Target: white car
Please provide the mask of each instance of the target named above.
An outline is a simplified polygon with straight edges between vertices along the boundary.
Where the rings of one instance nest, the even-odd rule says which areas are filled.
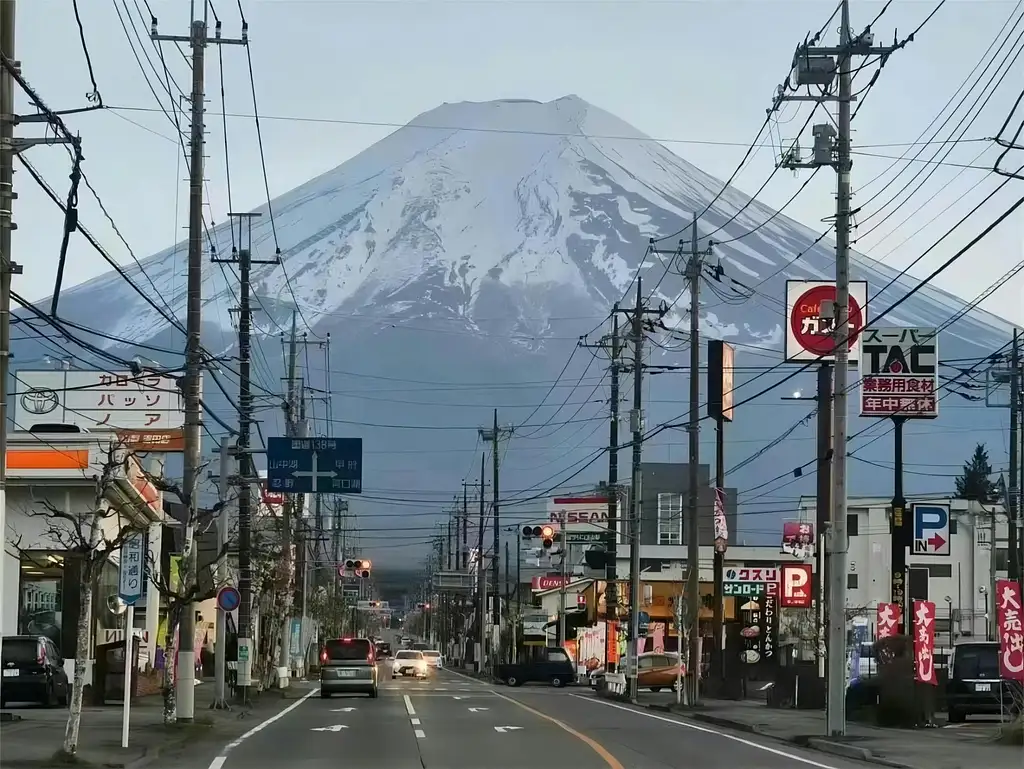
[[[396,654],[392,661],[392,679],[396,679],[399,675],[404,676],[426,677],[427,672],[427,663],[422,652],[413,650],[400,650]]]
[[[424,650],[422,653],[427,665],[440,669],[443,667],[443,658],[440,652],[435,650]]]

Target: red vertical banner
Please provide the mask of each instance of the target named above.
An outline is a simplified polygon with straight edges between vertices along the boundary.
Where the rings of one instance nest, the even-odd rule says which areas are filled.
[[[879,603],[877,607],[876,622],[876,639],[880,640],[896,634],[901,618],[901,611],[899,605],[894,603]]]
[[[999,665],[1000,675],[1003,679],[1024,681],[1024,626],[1022,626],[1022,594],[1020,585],[1016,581],[1006,580],[997,580],[995,594],[996,611],[999,635]]]
[[[937,685],[938,681],[934,665],[935,611],[935,603],[928,601],[914,600],[913,605],[913,622],[914,640],[915,680],[922,683]]]

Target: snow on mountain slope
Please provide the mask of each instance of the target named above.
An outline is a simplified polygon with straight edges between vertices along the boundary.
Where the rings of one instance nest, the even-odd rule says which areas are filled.
[[[552,422],[546,429],[520,431],[510,443],[502,484],[504,491],[532,488],[534,496],[576,472],[605,442],[605,394],[598,370],[605,366],[580,353],[557,391],[548,392],[580,334],[589,333],[627,289],[651,239],[680,231],[719,194],[722,184],[618,119],[572,95],[552,102],[506,101],[441,105],[346,162],[272,201],[283,266],[254,266],[255,322],[266,335],[288,326],[295,302],[320,337],[332,333],[334,434],[364,438],[368,461],[360,509],[389,506],[399,489],[431,489],[439,504],[424,503],[425,490],[405,507],[439,507],[466,476],[477,424],[490,424],[492,407],[500,406],[503,421]],[[784,280],[834,276],[833,245],[815,232],[729,188],[700,220],[700,232],[723,242],[714,249],[728,275],[758,290],[748,302],[728,302],[708,291],[702,295],[702,329],[738,344],[737,399],[746,399],[796,370],[762,348],[782,349]],[[741,535],[749,541],[777,541],[777,519],[793,515],[796,496],[814,491],[811,473],[787,479],[792,467],[814,460],[815,434],[807,403],[780,402],[774,392],[742,406],[728,432],[729,483],[740,490]],[[945,396],[939,420],[906,428],[907,494],[947,492],[973,441],[988,442],[994,467],[1005,467],[1004,414],[977,401],[977,374],[972,397]],[[62,293],[61,315],[115,337],[180,350],[182,336],[113,272]],[[859,419],[851,404],[851,494],[891,494],[891,439],[885,439],[887,421]],[[1010,324],[974,309],[944,332],[939,349],[948,378],[1009,341]],[[137,285],[184,319],[185,243],[127,270]],[[207,263],[204,284],[204,342],[217,355],[234,346],[229,309],[236,305],[237,277]],[[964,301],[928,286],[886,317],[883,324],[942,325],[964,309]],[[685,409],[686,371],[647,379],[648,423],[678,422]],[[644,445],[649,461],[686,461],[680,437],[669,430]],[[263,388],[278,390],[282,374],[277,342],[263,340],[258,368]],[[897,276],[892,269],[858,255],[852,277],[867,280],[871,297]],[[275,244],[268,211],[253,226],[253,254],[262,260],[274,254]],[[670,273],[657,288],[677,313],[688,305],[681,277]],[[887,308],[918,282],[901,278],[874,300],[868,314]],[[231,422],[235,415],[215,387],[205,386],[206,405]],[[647,288],[658,282],[666,268],[652,255],[643,271]],[[786,382],[786,389],[814,390],[813,371]],[[570,482],[585,485],[601,478],[601,460]],[[231,249],[226,225],[212,233],[219,254]],[[15,353],[21,362],[43,354],[22,340]],[[273,409],[261,413],[265,435],[278,434]],[[651,354],[678,366],[679,355],[654,348]],[[707,462],[714,435],[701,432]],[[786,442],[758,455],[782,433]],[[88,338],[95,345],[114,346],[110,339]],[[321,371],[312,387],[327,387]]]
[[[285,270],[261,264],[253,269],[253,284],[261,297],[278,302],[284,314],[294,299],[314,317],[343,310],[415,317],[462,317],[472,326],[481,283],[489,279],[523,291],[573,291],[603,309],[627,287],[648,239],[678,230],[716,195],[723,185],[614,116],[572,95],[547,103],[527,101],[446,104],[423,115],[350,160],[274,200],[272,207]],[[787,277],[828,278],[832,273],[832,249],[827,240],[787,265],[819,235],[781,214],[743,239],[718,248],[727,272],[751,285],[775,274],[759,291],[781,297],[778,287]],[[148,338],[167,324],[112,273],[66,291],[63,301],[74,307],[80,299],[117,292],[119,313],[106,324],[108,333],[127,338]],[[148,277],[129,271],[143,289],[166,298],[169,312],[184,317],[183,274],[186,254],[184,242],[142,262]],[[926,325],[948,317],[962,302],[930,287],[899,313],[899,321]],[[204,287],[207,321],[230,329],[225,282],[210,266]],[[700,222],[700,231],[709,233],[749,202],[747,196],[730,188]],[[755,229],[775,213],[755,201],[715,237],[724,241]],[[266,208],[253,228],[253,252],[262,259],[273,255],[275,242]],[[890,269],[860,256],[853,272],[877,290],[896,274]],[[781,319],[776,312],[768,325],[747,322],[753,338],[772,340]],[[1007,326],[989,314],[975,311],[976,331]],[[681,289],[674,276],[662,284],[661,293],[672,301]],[[212,236],[220,252],[227,250],[229,234],[224,224]],[[904,280],[879,300],[887,305],[913,282]]]

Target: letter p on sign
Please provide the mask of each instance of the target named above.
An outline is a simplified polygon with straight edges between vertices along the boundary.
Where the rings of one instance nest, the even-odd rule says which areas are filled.
[[[812,606],[812,566],[808,564],[786,564],[781,567],[780,575],[781,579],[781,589],[780,606],[786,608],[808,608]]]

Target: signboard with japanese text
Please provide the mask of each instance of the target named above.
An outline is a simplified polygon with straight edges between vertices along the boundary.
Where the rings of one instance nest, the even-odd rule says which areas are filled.
[[[603,496],[582,496],[580,497],[557,497],[548,500],[548,522],[559,524],[562,531],[571,534],[594,532],[607,535],[609,531],[609,521],[608,498]]]
[[[876,620],[876,638],[879,640],[898,634],[901,617],[901,612],[900,605],[893,603],[879,603],[877,607]]]
[[[180,430],[184,423],[183,399],[173,376],[162,376],[150,373],[135,375],[128,372],[83,371],[79,370],[20,370],[14,374],[15,382],[14,417],[17,430],[27,430],[34,424],[69,424],[94,431],[105,430],[141,431],[151,433]]]
[[[999,642],[999,669],[1001,678],[1008,680],[1024,681],[1024,625],[1022,625],[1022,594],[1019,582],[1008,580],[997,580],[995,587],[995,601]]]
[[[752,582],[775,583],[779,582],[779,572],[778,568],[772,567],[751,567],[749,568],[727,568],[724,572],[724,580],[734,582]]]
[[[717,486],[715,490],[714,515],[714,550],[718,553],[725,553],[728,548],[728,539],[729,535],[725,504],[725,489]]]
[[[762,666],[777,664],[777,655],[779,620],[779,611],[778,596],[772,591],[766,591],[760,595],[750,598],[739,606],[739,614],[742,627],[740,631],[742,642],[741,660],[744,664]]]
[[[746,597],[755,597],[764,594],[766,586],[765,583],[747,582],[723,582],[723,593],[725,596]]]
[[[913,554],[937,556],[950,556],[950,505],[934,503],[911,503],[911,514],[913,525]]]
[[[935,622],[935,604],[929,601],[915,600],[913,604],[913,624],[914,642],[913,640],[915,680],[921,683],[937,685],[938,681],[934,663]]]
[[[798,521],[783,521],[781,552],[799,558],[811,558],[814,553],[815,535],[813,523]]]
[[[707,379],[708,383],[708,413],[713,419],[729,422],[733,422],[734,398],[734,385],[735,347],[721,340],[709,340],[708,345]]]
[[[357,494],[361,492],[363,446],[361,438],[304,438],[270,437],[267,441],[267,479],[266,488],[269,492],[323,494]]]
[[[118,597],[126,604],[134,604],[142,597],[146,571],[146,557],[145,536],[141,533],[131,535],[124,540],[120,553],[118,588]]]
[[[822,305],[835,305],[836,290],[834,281],[813,281],[791,280],[786,282],[785,362],[833,361],[835,348],[834,318],[823,316]],[[851,365],[856,365],[859,358],[859,336],[867,321],[867,283],[863,281],[851,281],[849,289],[849,330],[847,334]]]
[[[866,328],[861,337],[861,416],[888,418],[898,416],[910,419],[933,418],[938,415],[938,333],[936,328]]]
[[[784,608],[810,608],[812,604],[813,567],[809,564],[784,564],[781,568],[781,588],[780,605]]]

